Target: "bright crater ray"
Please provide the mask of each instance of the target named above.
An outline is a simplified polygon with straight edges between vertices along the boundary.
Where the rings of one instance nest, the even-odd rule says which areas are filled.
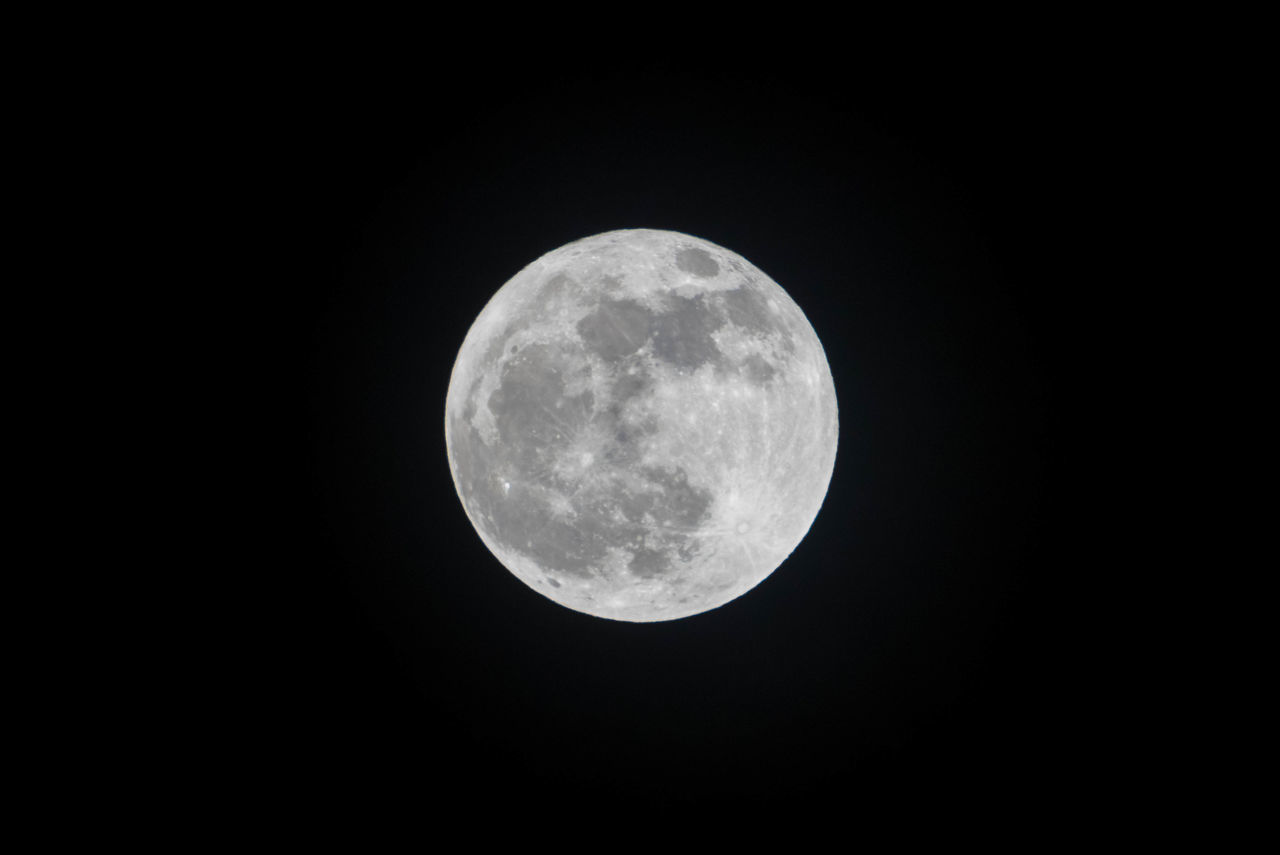
[[[588,237],[548,253],[514,276],[488,303],[468,333],[454,367],[446,404],[446,444],[455,484],[467,514],[488,549],[516,576],[541,594],[571,609],[616,620],[661,622],[714,609],[748,591],[776,569],[804,537],[819,511],[833,470],[837,440],[837,408],[833,382],[821,344],[800,308],[769,277],[732,251],[686,234],[653,230],[622,230]]]

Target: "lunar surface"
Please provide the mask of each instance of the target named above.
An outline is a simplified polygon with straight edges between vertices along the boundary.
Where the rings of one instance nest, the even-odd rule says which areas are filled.
[[[810,529],[826,493],[836,456],[838,403],[822,345],[802,311],[780,286],[741,256],[705,240],[666,230],[621,230],[588,237],[554,250],[527,266],[496,293],[469,330],[455,363],[446,401],[446,443],[454,482],[466,513],[487,547],[508,570],[533,589],[567,608],[606,618],[636,622],[672,620],[718,608],[756,586],[785,560]]]

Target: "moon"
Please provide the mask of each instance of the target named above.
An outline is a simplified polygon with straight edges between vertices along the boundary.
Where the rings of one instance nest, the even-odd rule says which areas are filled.
[[[630,228],[587,237],[547,253],[520,271],[493,296],[471,327],[455,361],[446,400],[445,431],[451,474],[466,514],[489,551],[516,577],[543,596],[575,611],[619,621],[649,622],[679,619],[720,607],[754,588],[784,562],[808,532],[826,495],[836,456],[838,421],[834,384],[822,345],[804,313],[779,285],[740,255],[700,238],[672,231]]]

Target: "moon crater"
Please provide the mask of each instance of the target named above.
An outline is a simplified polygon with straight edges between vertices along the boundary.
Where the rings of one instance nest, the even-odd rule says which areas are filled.
[[[834,466],[837,434],[836,395],[822,346],[803,313],[782,288],[740,256],[709,242],[671,231],[623,230],[585,238],[542,256],[502,287],[478,317],[458,353],[446,402],[446,442],[455,485],[470,520],[489,550],[519,579],[557,603],[597,616],[630,621],[670,620],[716,608],[750,590],[779,566],[805,535],[819,510]]]

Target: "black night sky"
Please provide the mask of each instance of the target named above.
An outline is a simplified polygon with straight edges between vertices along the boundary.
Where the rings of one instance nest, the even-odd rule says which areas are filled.
[[[295,794],[388,793],[412,801],[443,785],[445,807],[473,800],[559,811],[621,804],[690,805],[716,800],[844,806],[871,794],[914,801],[940,794],[1029,805],[1060,785],[1073,733],[1059,636],[1073,579],[1070,547],[1076,499],[1066,491],[1063,391],[1069,328],[1059,304],[1069,285],[1074,140],[1072,78],[1036,52],[877,54],[865,34],[838,52],[742,53],[734,64],[691,59],[681,50],[657,50],[617,63],[605,52],[515,50],[501,63],[360,49],[324,52],[279,72],[255,101],[242,145],[262,192],[244,203],[271,254],[258,304],[276,351],[246,399],[261,405],[269,478],[264,526],[286,533],[256,559],[255,631],[238,722],[264,777]],[[629,226],[681,230],[735,250],[772,276],[801,305],[824,344],[836,384],[841,425],[838,459],[822,513],[794,555],[757,589],[725,607],[690,619],[647,626],[606,621],[561,608],[525,587],[491,557],[470,526],[453,488],[444,447],[443,406],[452,364],[469,326],[496,288],[536,257],[580,237]]]

